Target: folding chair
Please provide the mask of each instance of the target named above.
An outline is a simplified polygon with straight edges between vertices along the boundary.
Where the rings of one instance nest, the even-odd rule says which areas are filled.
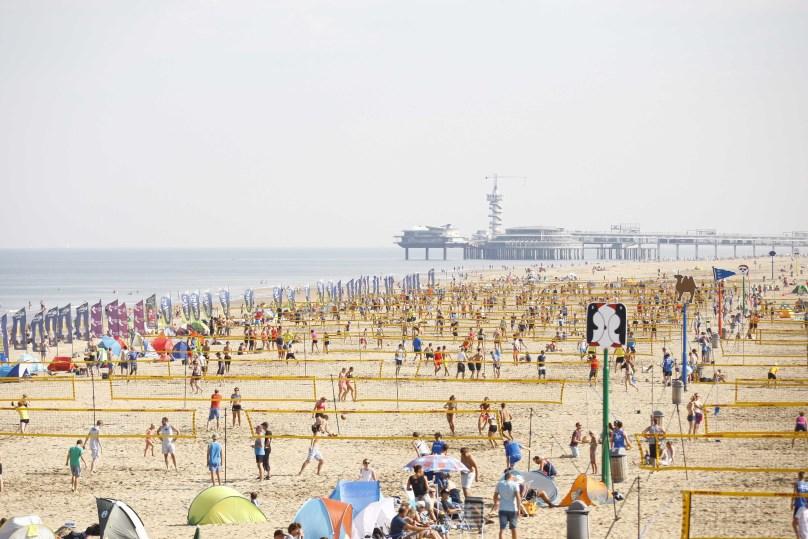
[[[484,537],[485,514],[484,513],[484,499],[480,497],[466,497],[464,500],[462,521],[460,527],[462,537],[465,537],[466,532],[478,532],[480,539]]]

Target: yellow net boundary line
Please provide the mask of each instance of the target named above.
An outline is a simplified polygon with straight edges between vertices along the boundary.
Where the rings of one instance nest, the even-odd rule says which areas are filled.
[[[682,509],[681,530],[680,539],[792,539],[792,536],[752,536],[744,534],[740,536],[736,535],[732,536],[722,535],[693,537],[691,534],[691,517],[693,514],[692,508],[693,498],[700,496],[708,497],[765,498],[793,498],[797,497],[808,498],[808,494],[797,494],[793,492],[770,492],[750,491],[746,492],[728,491],[690,490],[682,491]]]

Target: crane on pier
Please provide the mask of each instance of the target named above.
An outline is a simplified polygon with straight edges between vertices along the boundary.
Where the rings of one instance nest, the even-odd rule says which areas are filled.
[[[489,236],[492,238],[502,233],[502,196],[498,191],[498,181],[503,180],[520,179],[524,181],[528,178],[521,176],[503,176],[496,173],[485,177],[485,180],[493,180],[493,191],[486,197],[489,207]]]

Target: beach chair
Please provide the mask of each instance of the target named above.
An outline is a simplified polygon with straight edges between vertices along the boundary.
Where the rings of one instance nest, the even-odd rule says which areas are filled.
[[[463,510],[461,523],[458,528],[461,532],[461,537],[466,537],[467,531],[471,537],[477,536],[481,538],[485,536],[484,528],[486,518],[484,512],[484,499],[480,497],[466,497],[464,501]]]

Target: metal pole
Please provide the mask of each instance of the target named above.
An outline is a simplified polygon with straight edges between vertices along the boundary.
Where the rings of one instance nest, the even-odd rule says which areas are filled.
[[[332,391],[332,396],[334,404],[335,417],[338,434],[340,434],[339,416],[338,411],[337,404],[337,400],[334,385],[334,379],[333,374],[330,375]]]
[[[641,483],[641,479],[638,474],[636,481],[637,481],[637,500],[638,498],[637,507],[637,514],[638,518],[637,525],[637,538],[641,539]]]
[[[686,479],[689,479],[688,475],[685,449],[684,438],[680,437],[681,444],[682,448],[683,462],[684,463]],[[683,434],[682,429],[681,417],[680,414],[679,405],[676,405],[676,412],[680,429],[680,436]]]
[[[531,407],[529,410],[529,438],[528,442],[530,459],[529,457],[528,462],[528,472],[531,468],[532,456],[532,426],[533,410]]]
[[[223,456],[224,478],[224,483],[227,484],[227,421],[228,409],[225,405],[224,412],[224,449]]]
[[[187,396],[188,376],[187,372],[188,364],[188,358],[186,353],[184,369],[184,379],[183,383],[184,389],[184,404],[183,408],[187,410]],[[169,363],[173,360],[170,351],[168,359]]]
[[[91,367],[89,368],[91,376],[92,395],[93,417],[93,422],[95,425],[96,421],[96,399],[95,392],[94,377],[93,370]]]
[[[683,301],[682,310],[683,321],[682,326],[682,368],[681,379],[683,383],[683,388],[686,393],[687,389],[687,339],[687,307],[688,303]]]
[[[602,481],[611,492],[612,484],[611,479],[608,425],[609,425],[609,371],[608,348],[604,348],[603,361],[603,389],[602,422],[602,450],[601,461]]]

